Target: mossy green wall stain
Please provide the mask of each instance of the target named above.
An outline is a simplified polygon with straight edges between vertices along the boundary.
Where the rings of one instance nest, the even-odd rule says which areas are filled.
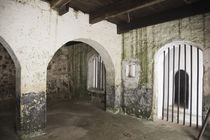
[[[141,69],[141,77],[139,81],[139,86],[145,86],[147,85],[148,77],[147,79],[148,72],[147,74],[148,68],[148,59],[147,52],[148,54],[147,43],[147,35],[146,28],[142,28],[144,29],[140,29],[131,31],[128,33],[131,38],[130,40],[129,38],[126,40],[123,34],[123,54],[122,52],[123,56],[122,60],[123,59],[130,58],[138,58],[140,63]],[[131,45],[126,45],[129,44]],[[125,42],[127,43],[124,43]]]
[[[131,51],[130,49],[131,53],[131,55],[130,53],[131,57],[133,57],[133,48],[134,50],[133,41],[134,43],[133,38],[133,31],[130,31],[131,41]]]
[[[204,35],[203,40],[204,44],[204,48],[206,48],[206,37],[205,32],[206,34],[205,29],[206,25],[205,22],[206,22],[205,17],[205,13],[202,18],[203,18],[203,37]]]
[[[139,44],[139,32],[138,31],[140,30],[135,30],[135,39],[136,37],[135,41],[135,45],[136,49],[135,53],[135,57],[138,58],[138,54]]]
[[[121,55],[122,59],[122,61],[125,57],[125,53],[124,55],[125,50],[123,49],[125,49],[124,46],[125,45],[124,42],[125,38],[124,40],[124,34],[122,34],[122,57]]]
[[[140,82],[140,87],[142,86],[146,86],[147,84],[147,80],[148,76],[147,78],[148,71],[147,73],[148,67],[148,60],[147,58],[148,52],[147,39],[147,35],[146,28],[143,28],[142,31],[143,35],[142,33],[142,43],[140,49],[141,47],[140,51],[141,51],[139,55],[139,59],[141,68],[141,72],[140,77],[141,75]]]

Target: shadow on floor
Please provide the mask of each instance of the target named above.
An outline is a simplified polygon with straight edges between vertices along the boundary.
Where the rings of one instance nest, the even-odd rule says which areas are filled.
[[[15,102],[16,101],[10,100],[6,101],[0,101],[0,140],[19,140],[19,139],[16,133],[15,128],[16,123],[15,121],[16,117],[15,119],[16,115],[15,107],[16,109]]]

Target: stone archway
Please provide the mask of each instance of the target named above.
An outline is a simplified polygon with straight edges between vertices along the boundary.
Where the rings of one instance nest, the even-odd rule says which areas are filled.
[[[104,63],[106,70],[106,109],[113,109],[115,105],[114,103],[115,103],[115,71],[113,62],[110,56],[105,48],[101,45],[95,41],[94,41],[90,39],[79,38],[68,42],[63,45],[76,41],[77,42],[81,42],[90,46],[100,55]]]

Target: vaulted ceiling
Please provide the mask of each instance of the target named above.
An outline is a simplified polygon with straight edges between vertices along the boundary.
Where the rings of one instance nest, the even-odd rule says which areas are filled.
[[[117,33],[123,33],[133,29],[139,28],[164,22],[177,19],[195,15],[205,13],[210,11],[210,0],[47,0],[50,4],[52,8],[56,10],[59,14],[61,16],[69,11],[69,6],[75,10],[79,10],[85,13],[89,14],[89,20],[90,24],[94,24],[103,20],[106,20],[112,23],[117,24]]]

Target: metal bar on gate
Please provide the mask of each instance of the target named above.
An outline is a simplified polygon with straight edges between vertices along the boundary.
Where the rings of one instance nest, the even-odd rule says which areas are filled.
[[[198,129],[198,115],[199,111],[198,113],[199,101],[199,48],[197,48],[197,106],[196,119],[196,126]]]
[[[100,89],[100,70],[101,72],[100,68],[100,64],[101,58],[102,57],[98,56],[99,60],[98,58],[98,79],[97,77],[98,81],[97,79],[98,89]]]
[[[165,50],[164,52],[164,57],[163,55],[164,59],[163,57],[164,62],[163,67],[163,96],[162,109],[162,121],[164,118],[164,105],[165,91]]]
[[[192,53],[193,55],[192,48],[192,44],[190,47],[190,60],[191,70],[191,74],[190,87],[190,126],[192,126],[192,80],[193,76],[192,78],[192,71],[193,73],[192,69],[193,65],[192,60],[193,62],[192,57]]]
[[[168,121],[169,107],[169,87],[170,86],[169,82],[170,84],[169,79],[170,65],[170,50],[168,47],[168,90],[167,103],[167,121]]]
[[[177,123],[179,123],[179,113],[180,99],[180,57],[181,49],[181,45],[179,45],[179,49],[178,62],[178,75],[179,73],[178,77],[179,75],[178,80],[178,100],[177,113]]]
[[[97,56],[95,56],[95,88],[97,88],[97,76],[96,78],[97,74]]]
[[[174,76],[175,62],[175,46],[173,46],[173,71],[172,84],[172,121],[173,123],[174,115],[174,98],[175,100],[174,93]]]
[[[101,79],[100,78],[101,83],[100,81],[101,89],[103,89],[102,81],[103,71],[103,65],[102,61],[103,62],[101,57],[101,64],[100,62],[101,66],[101,71],[100,75]]]
[[[106,82],[106,70],[104,66],[104,80],[105,78],[104,83],[105,87],[104,88],[104,107],[106,111],[107,105],[107,95]]]
[[[183,125],[185,125],[185,118],[186,104],[186,99],[187,85],[187,79],[186,66],[186,44],[184,44],[184,63],[185,77],[185,82],[184,95],[184,108],[183,121]]]
[[[104,89],[103,82],[104,78],[103,80],[104,76],[103,78],[103,71],[104,69],[103,64],[103,60],[102,62],[102,89]]]

